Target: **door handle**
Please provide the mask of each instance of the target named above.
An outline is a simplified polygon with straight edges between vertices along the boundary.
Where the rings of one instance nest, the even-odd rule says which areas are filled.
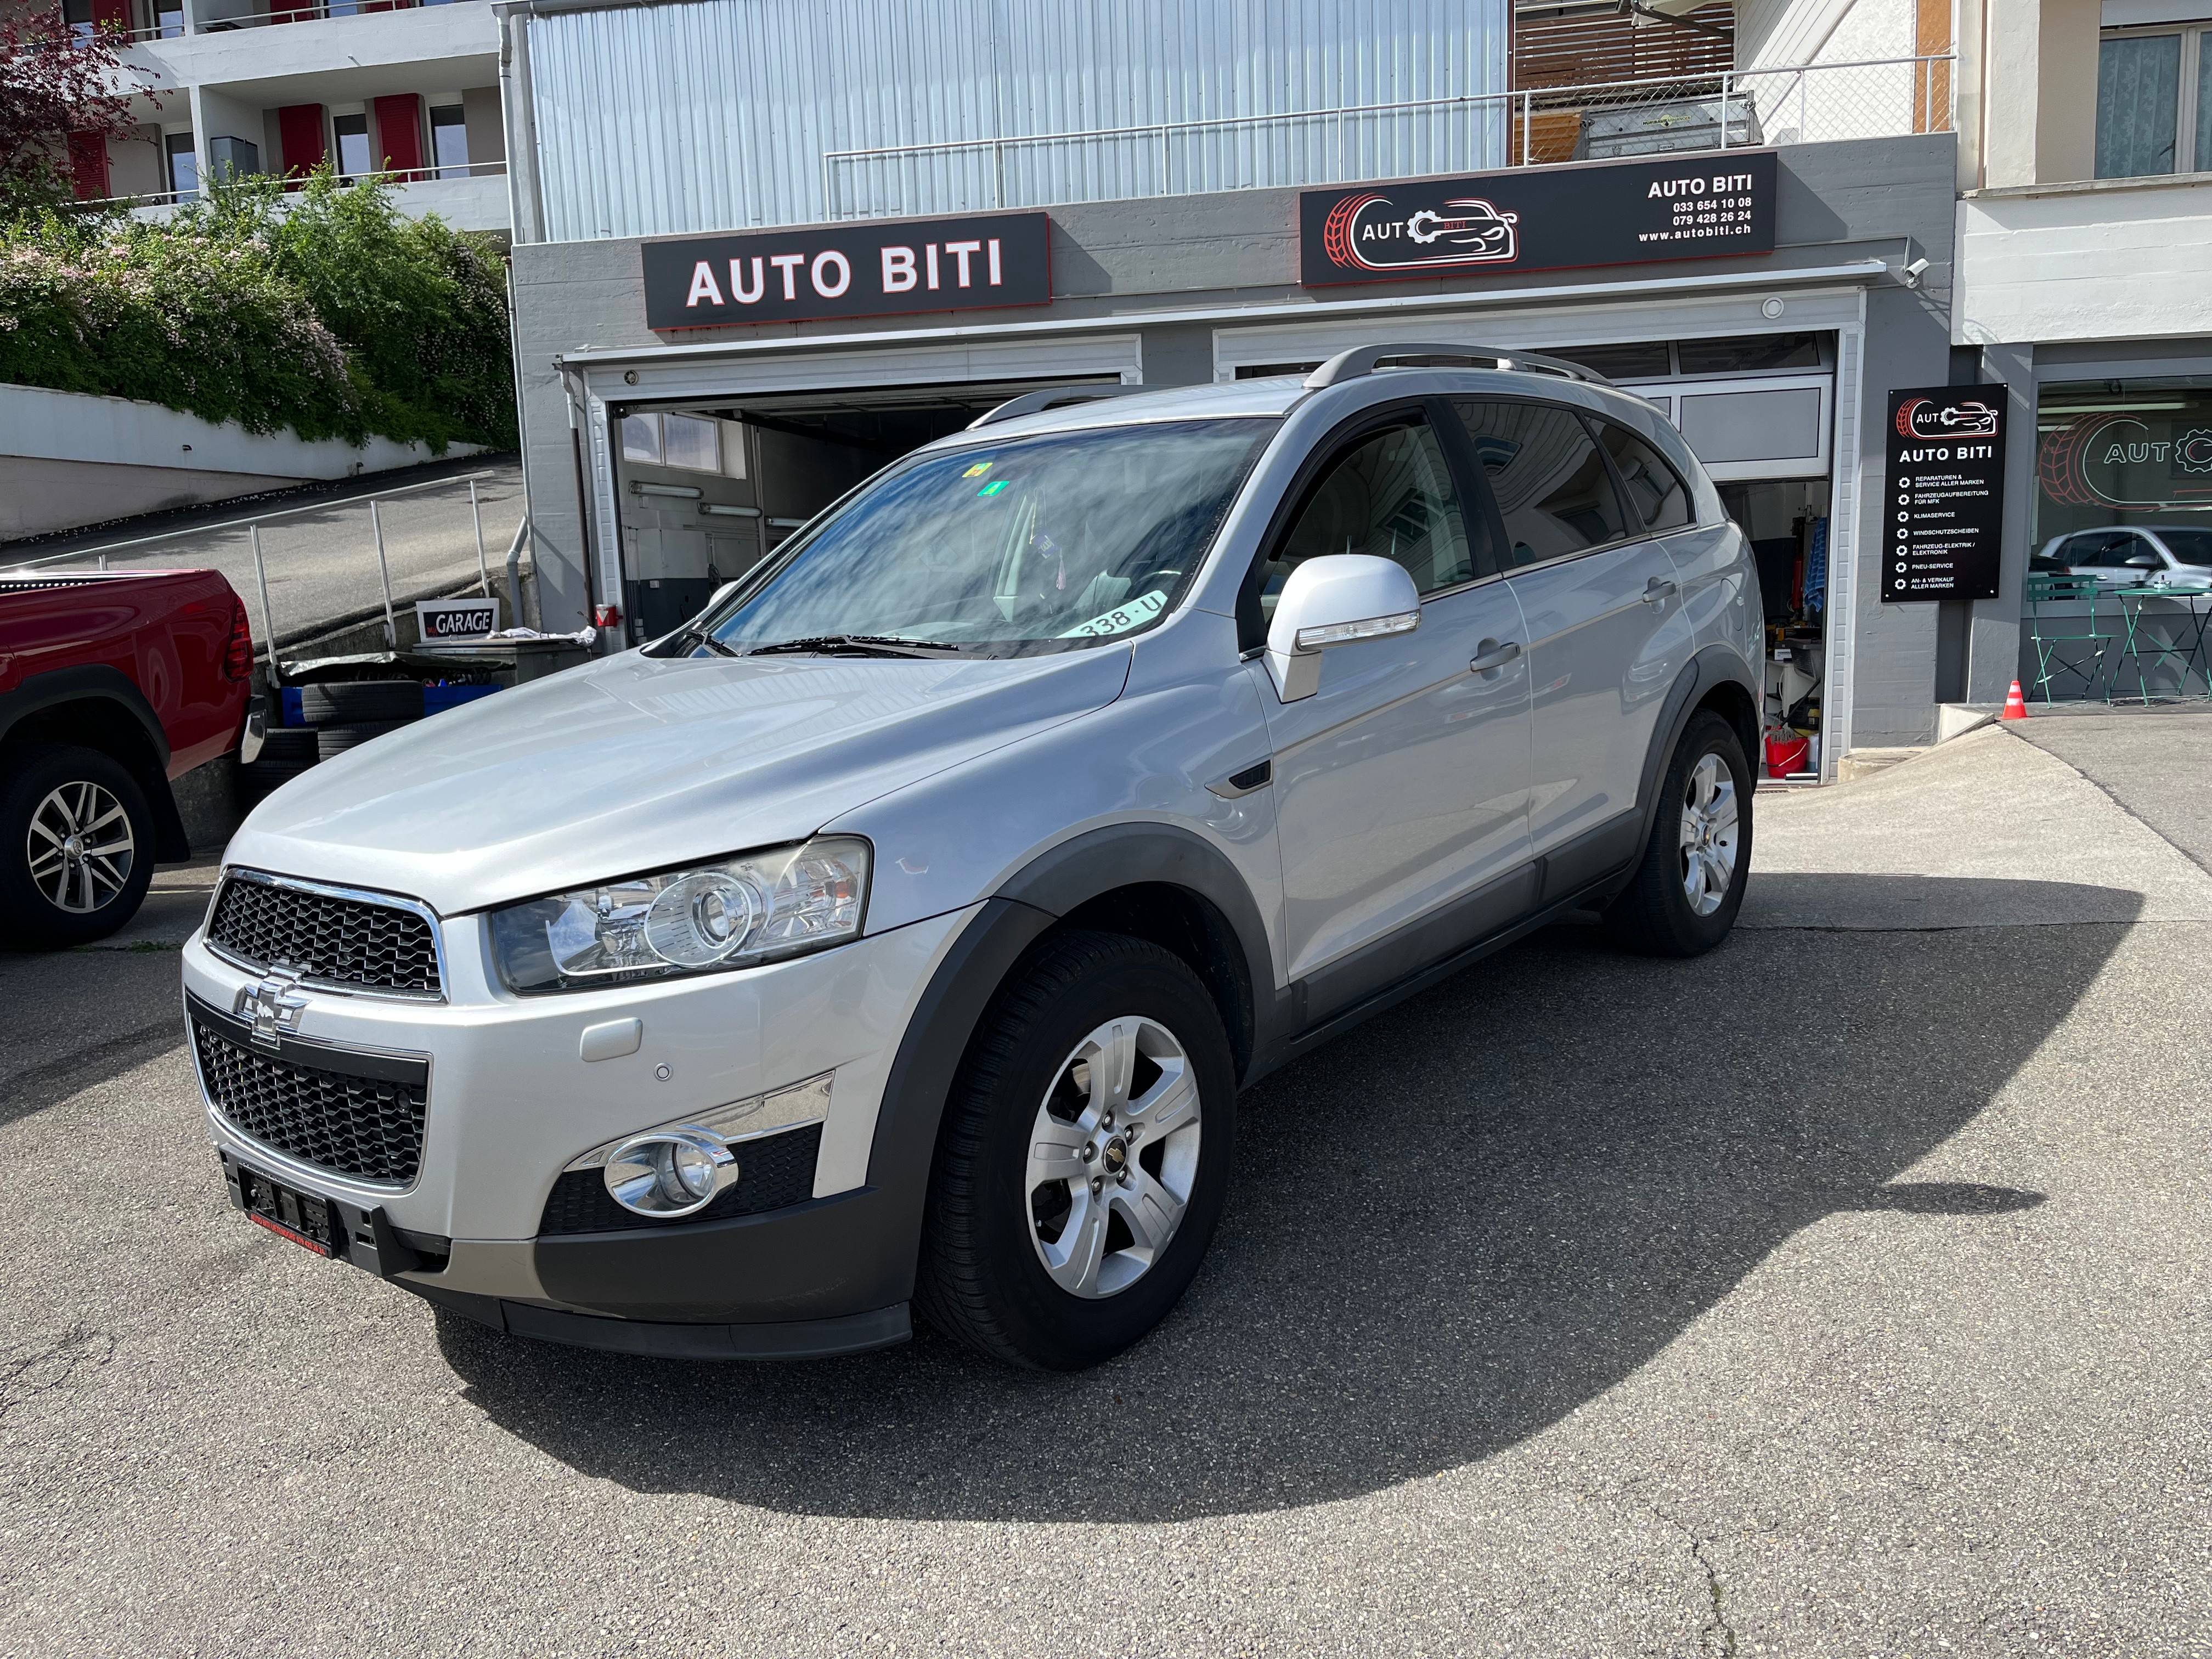
[[[1674,581],[1655,576],[1649,580],[1641,598],[1644,603],[1656,605],[1677,594],[1680,589]]]
[[[1470,660],[1469,670],[1474,672],[1485,673],[1497,671],[1520,657],[1522,649],[1518,642],[1510,641],[1502,643],[1491,640],[1483,640],[1479,647],[1477,654]]]

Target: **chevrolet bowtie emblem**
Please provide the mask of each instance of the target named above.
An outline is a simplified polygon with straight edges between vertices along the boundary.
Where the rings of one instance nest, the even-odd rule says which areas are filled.
[[[234,1010],[239,1017],[250,1022],[252,1042],[273,1048],[279,1047],[283,1034],[298,1030],[299,1018],[309,1000],[296,988],[301,975],[296,971],[280,969],[270,972],[257,983],[240,988]]]

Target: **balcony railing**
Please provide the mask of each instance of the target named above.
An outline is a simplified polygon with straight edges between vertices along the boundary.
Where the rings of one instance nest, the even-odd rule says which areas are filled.
[[[127,45],[195,35],[246,30],[276,25],[459,3],[464,0],[313,0],[307,3],[282,3],[273,0],[261,10],[242,9],[228,15],[209,15],[207,6],[222,0],[204,0],[203,4],[164,11],[145,27],[120,27],[112,23],[75,25],[79,31],[88,33],[95,26],[118,43]]]
[[[1322,185],[1416,173],[1765,146],[1951,131],[1952,55],[1931,55],[1567,86],[1305,112],[824,152],[820,167],[825,216],[830,219],[949,212],[1235,189]]]
[[[364,182],[368,179],[390,185],[415,185],[466,178],[504,176],[508,167],[505,160],[475,163],[447,165],[347,178],[345,183]],[[169,207],[197,200],[203,192],[196,189],[144,193],[76,201],[70,204],[73,209],[93,211],[117,209],[142,209]]]

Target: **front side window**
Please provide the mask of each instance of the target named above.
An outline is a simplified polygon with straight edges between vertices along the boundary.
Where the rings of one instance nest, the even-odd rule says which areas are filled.
[[[1238,419],[1164,422],[1052,434],[918,456],[877,477],[787,547],[763,580],[705,620],[690,648],[738,653],[804,641],[898,641],[1000,656],[1073,648],[1129,636],[1164,617],[1197,568],[1247,472],[1278,422]]]
[[[1310,489],[1287,534],[1256,571],[1261,615],[1271,621],[1276,599],[1291,572],[1310,557],[1347,553],[1386,557],[1406,567],[1423,596],[1469,581],[1478,574],[1462,513],[1441,445],[1430,426],[1418,419],[1360,439],[1331,465]]]
[[[2128,558],[2148,550],[2136,537],[2125,532],[2076,538],[2069,544],[2069,562],[2079,568],[2123,569]]]
[[[2160,528],[2157,533],[2173,559],[2180,564],[2195,567],[2212,567],[2212,529],[2176,529]]]
[[[1571,555],[1643,532],[1628,526],[1602,455],[1580,416],[1565,408],[1534,403],[1458,399],[1453,400],[1486,475],[1503,519],[1509,565],[1522,566]]]
[[[1603,446],[1610,455],[1633,507],[1640,514],[1644,529],[1655,535],[1687,527],[1695,520],[1687,486],[1668,462],[1650,445],[1624,428],[1607,422],[1596,422]]]

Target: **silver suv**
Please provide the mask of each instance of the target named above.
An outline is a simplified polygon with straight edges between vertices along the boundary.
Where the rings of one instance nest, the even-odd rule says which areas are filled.
[[[1308,375],[1163,392],[1032,393],[888,468],[837,502],[675,635],[385,736],[306,774],[264,802],[234,840],[207,924],[184,952],[186,1012],[212,1133],[235,1203],[259,1224],[508,1333],[631,1352],[722,1358],[823,1356],[903,1340],[914,1310],[987,1354],[1037,1367],[1086,1366],[1138,1340],[1190,1283],[1224,1205],[1240,1089],[1355,1024],[1571,910],[1595,908],[1629,948],[1682,957],[1711,948],[1733,925],[1750,851],[1759,596],[1747,545],[1687,447],[1651,406],[1570,365],[1520,355],[1404,344],[1351,350]]]

